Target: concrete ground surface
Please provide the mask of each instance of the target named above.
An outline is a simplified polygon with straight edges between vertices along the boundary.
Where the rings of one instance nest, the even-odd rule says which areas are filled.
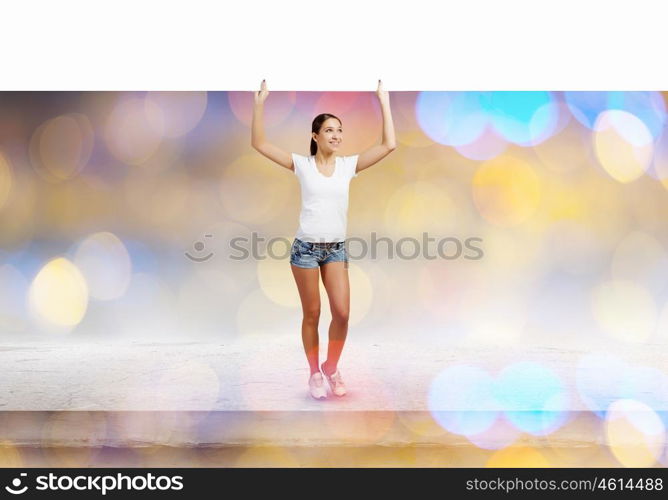
[[[579,359],[592,351],[543,346],[521,347],[440,346],[419,350],[404,342],[354,341],[347,344],[339,367],[349,390],[342,399],[331,395],[326,401],[314,401],[307,393],[308,374],[300,341],[292,336],[260,337],[243,337],[229,343],[83,342],[63,341],[7,343],[0,346],[0,466],[352,466],[535,466],[616,467],[625,465],[608,445],[603,421],[577,396],[575,373]],[[546,435],[537,435],[519,431],[499,416],[489,432],[473,440],[440,427],[427,407],[430,382],[446,367],[462,364],[477,366],[493,375],[509,364],[529,360],[539,362],[558,375],[571,399],[557,429]],[[641,346],[607,352],[629,364],[664,369],[666,346]],[[652,395],[659,411],[668,409],[666,394],[660,390]],[[468,408],[441,408],[442,412],[460,412]],[[324,359],[326,344],[321,342],[321,355]],[[663,466],[659,460],[646,466]]]
[[[354,339],[346,343],[339,367],[348,388],[346,397],[316,401],[308,395],[308,370],[300,339],[292,335],[243,337],[227,343],[86,342],[62,341],[0,344],[0,411],[12,410],[195,411],[428,411],[428,392],[433,379],[443,370],[459,365],[475,366],[494,376],[504,368],[514,363],[529,361],[536,362],[555,373],[569,397],[568,408],[572,411],[592,410],[578,396],[576,374],[580,360],[592,352],[613,356],[627,365],[664,370],[668,345],[625,345],[598,350],[540,346],[509,346],[497,345],[459,346],[437,345],[417,346],[409,342]],[[652,392],[654,410],[668,410],[668,391],[649,385],[643,390]],[[604,395],[596,401],[603,412],[609,402]],[[542,379],[521,381],[525,386],[535,383],[538,392]],[[321,362],[326,354],[326,343],[321,342]],[[462,410],[467,408],[446,407],[442,410]],[[474,409],[493,409],[478,406]]]

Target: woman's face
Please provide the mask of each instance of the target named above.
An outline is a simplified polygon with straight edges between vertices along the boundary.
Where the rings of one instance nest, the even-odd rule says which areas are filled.
[[[313,137],[318,146],[318,150],[320,151],[329,153],[337,151],[340,147],[343,139],[343,131],[340,122],[334,118],[328,118],[321,126],[319,134],[313,134]]]

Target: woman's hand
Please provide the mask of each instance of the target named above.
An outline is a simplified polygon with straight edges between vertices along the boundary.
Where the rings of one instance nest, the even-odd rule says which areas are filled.
[[[255,104],[263,104],[269,94],[269,92],[266,87],[266,83],[264,79],[263,79],[261,84],[261,88],[258,92],[254,92],[254,96]]]
[[[389,102],[389,92],[383,89],[381,80],[379,78],[378,83],[378,87],[376,91],[376,94],[378,98],[381,103],[385,102]]]

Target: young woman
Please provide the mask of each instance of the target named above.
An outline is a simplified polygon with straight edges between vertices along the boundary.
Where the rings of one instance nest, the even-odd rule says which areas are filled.
[[[349,182],[361,171],[375,164],[396,148],[395,134],[391,115],[389,93],[383,89],[380,79],[376,93],[382,110],[383,124],[381,143],[359,154],[347,156],[337,155],[343,141],[343,128],[341,120],[332,114],[319,114],[312,122],[310,156],[287,152],[266,141],[263,124],[263,107],[269,93],[264,79],[260,91],[255,92],[251,143],[253,148],[279,165],[295,173],[300,181],[302,203],[298,230],[291,248],[291,268],[299,292],[303,313],[301,330],[303,345],[310,368],[309,387],[311,395],[318,400],[328,395],[324,385],[323,373],[333,394],[341,397],[347,392],[341,375],[337,367],[347,334],[350,296],[348,270],[348,258],[345,243],[346,236]],[[332,319],[330,326],[327,360],[319,367],[319,344],[318,327],[320,311],[319,279],[321,275],[328,296]]]

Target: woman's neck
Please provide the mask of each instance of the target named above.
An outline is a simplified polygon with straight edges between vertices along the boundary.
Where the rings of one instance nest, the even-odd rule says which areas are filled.
[[[326,156],[323,154],[319,152],[317,152],[315,156],[316,161],[320,164],[323,165],[327,165],[331,164],[335,161],[335,157],[334,153],[330,153],[330,154]]]

